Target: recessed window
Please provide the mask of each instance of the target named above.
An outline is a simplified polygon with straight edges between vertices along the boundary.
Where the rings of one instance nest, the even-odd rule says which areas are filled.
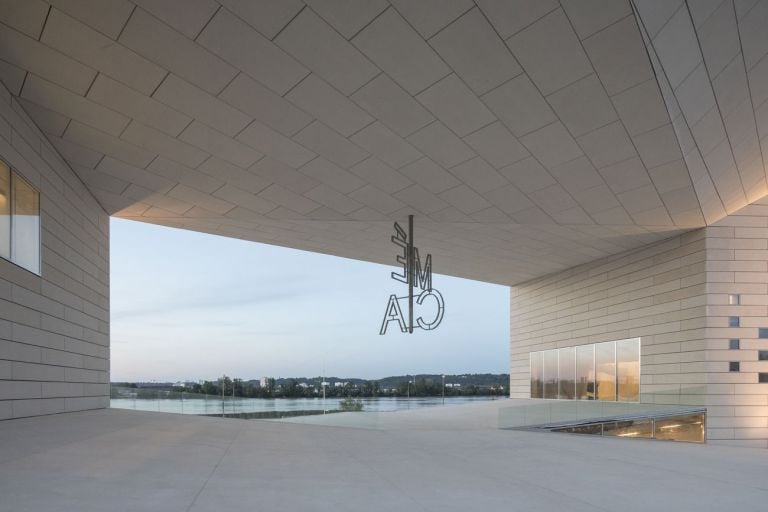
[[[728,319],[728,326],[731,327],[739,327],[740,325],[740,317],[736,316],[729,316]]]
[[[629,339],[576,346],[530,353],[530,398],[598,400],[637,402],[640,396],[640,338]]]
[[[0,256],[36,274],[40,274],[40,199],[39,192],[27,181],[7,166],[4,162],[0,161]]]
[[[736,361],[734,362],[729,362],[729,371],[732,372],[739,372],[740,370],[740,362]]]
[[[768,360],[768,350],[762,350],[758,351],[758,360],[764,361],[762,360]]]
[[[738,294],[729,294],[729,305],[739,305],[740,303],[740,295]]]
[[[729,349],[732,350],[739,350],[740,348],[740,339],[730,339],[729,342]]]
[[[758,382],[761,383],[768,383],[768,373],[759,373],[758,376]]]
[[[761,338],[768,338],[768,328],[759,328],[758,333],[758,337]]]

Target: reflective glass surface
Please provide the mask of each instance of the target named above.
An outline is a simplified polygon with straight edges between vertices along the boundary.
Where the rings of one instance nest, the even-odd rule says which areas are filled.
[[[11,220],[10,216],[11,210],[11,172],[7,165],[0,161],[0,257],[10,259]]]
[[[615,343],[611,342],[607,343],[595,344],[595,350],[597,390],[596,399],[601,400],[616,400],[616,377],[615,354]]]
[[[640,385],[640,345],[639,340],[635,339],[616,341],[616,362],[618,401],[627,401],[634,402],[639,401]]]
[[[581,424],[575,424],[563,426],[543,427],[550,431],[555,432],[622,437],[627,438],[640,438],[702,443],[706,440],[705,434],[706,426],[706,413],[702,411],[674,416],[652,416],[630,419],[620,419],[601,421],[587,421]]]
[[[543,398],[543,352],[535,352],[530,354],[531,394],[531,398]]]
[[[595,399],[594,388],[595,369],[594,362],[594,345],[586,345],[576,347],[576,376],[575,374],[576,385],[575,398],[580,399],[592,400]]]
[[[635,438],[653,438],[653,422],[649,419],[642,419],[640,420],[631,420],[608,422],[603,424],[603,436],[611,436]]]
[[[670,440],[690,442],[704,442],[705,438],[705,416],[700,414],[672,417],[655,420],[655,439]]]
[[[598,400],[638,402],[640,397],[640,351],[641,343],[639,338],[629,339],[570,347],[530,353],[531,398]]]
[[[547,350],[543,354],[544,398],[554,399],[558,398],[558,355],[557,350]]]
[[[575,398],[575,347],[567,347],[559,350],[559,383],[558,398],[563,399],[571,399]]]
[[[39,193],[27,181],[13,173],[13,191],[12,198],[13,202],[12,215],[12,238],[11,259],[17,264],[34,273],[40,273],[40,214]]]
[[[595,435],[602,435],[602,425],[598,423],[598,424],[583,425],[579,426],[557,428],[552,430],[553,432],[568,433],[582,434]]]

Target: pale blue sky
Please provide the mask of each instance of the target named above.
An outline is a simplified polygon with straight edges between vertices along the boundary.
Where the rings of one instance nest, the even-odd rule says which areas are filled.
[[[118,219],[111,219],[111,250],[112,380],[194,380],[226,375],[247,378],[320,375],[325,361],[326,375],[368,378],[410,373],[508,372],[509,288],[435,274],[432,283],[445,297],[446,311],[442,324],[434,331],[417,330],[411,335],[398,333],[393,322],[386,336],[377,335],[390,293],[407,294],[406,286],[389,278],[393,267]],[[432,267],[439,272],[440,260],[436,259]]]

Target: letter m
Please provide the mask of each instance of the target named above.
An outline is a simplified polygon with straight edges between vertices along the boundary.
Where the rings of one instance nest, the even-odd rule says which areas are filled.
[[[432,290],[432,272],[431,253],[426,256],[423,272],[422,269],[418,249],[414,247],[413,251],[414,251],[413,259],[415,268],[413,273],[414,283],[415,286],[419,286],[423,290]]]

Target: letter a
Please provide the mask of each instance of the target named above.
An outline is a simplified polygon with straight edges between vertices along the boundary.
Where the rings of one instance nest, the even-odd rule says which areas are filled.
[[[380,335],[385,335],[389,322],[394,321],[398,322],[401,332],[405,333],[407,330],[406,322],[405,321],[396,296],[394,295],[390,295],[388,303],[382,323],[380,331]]]

